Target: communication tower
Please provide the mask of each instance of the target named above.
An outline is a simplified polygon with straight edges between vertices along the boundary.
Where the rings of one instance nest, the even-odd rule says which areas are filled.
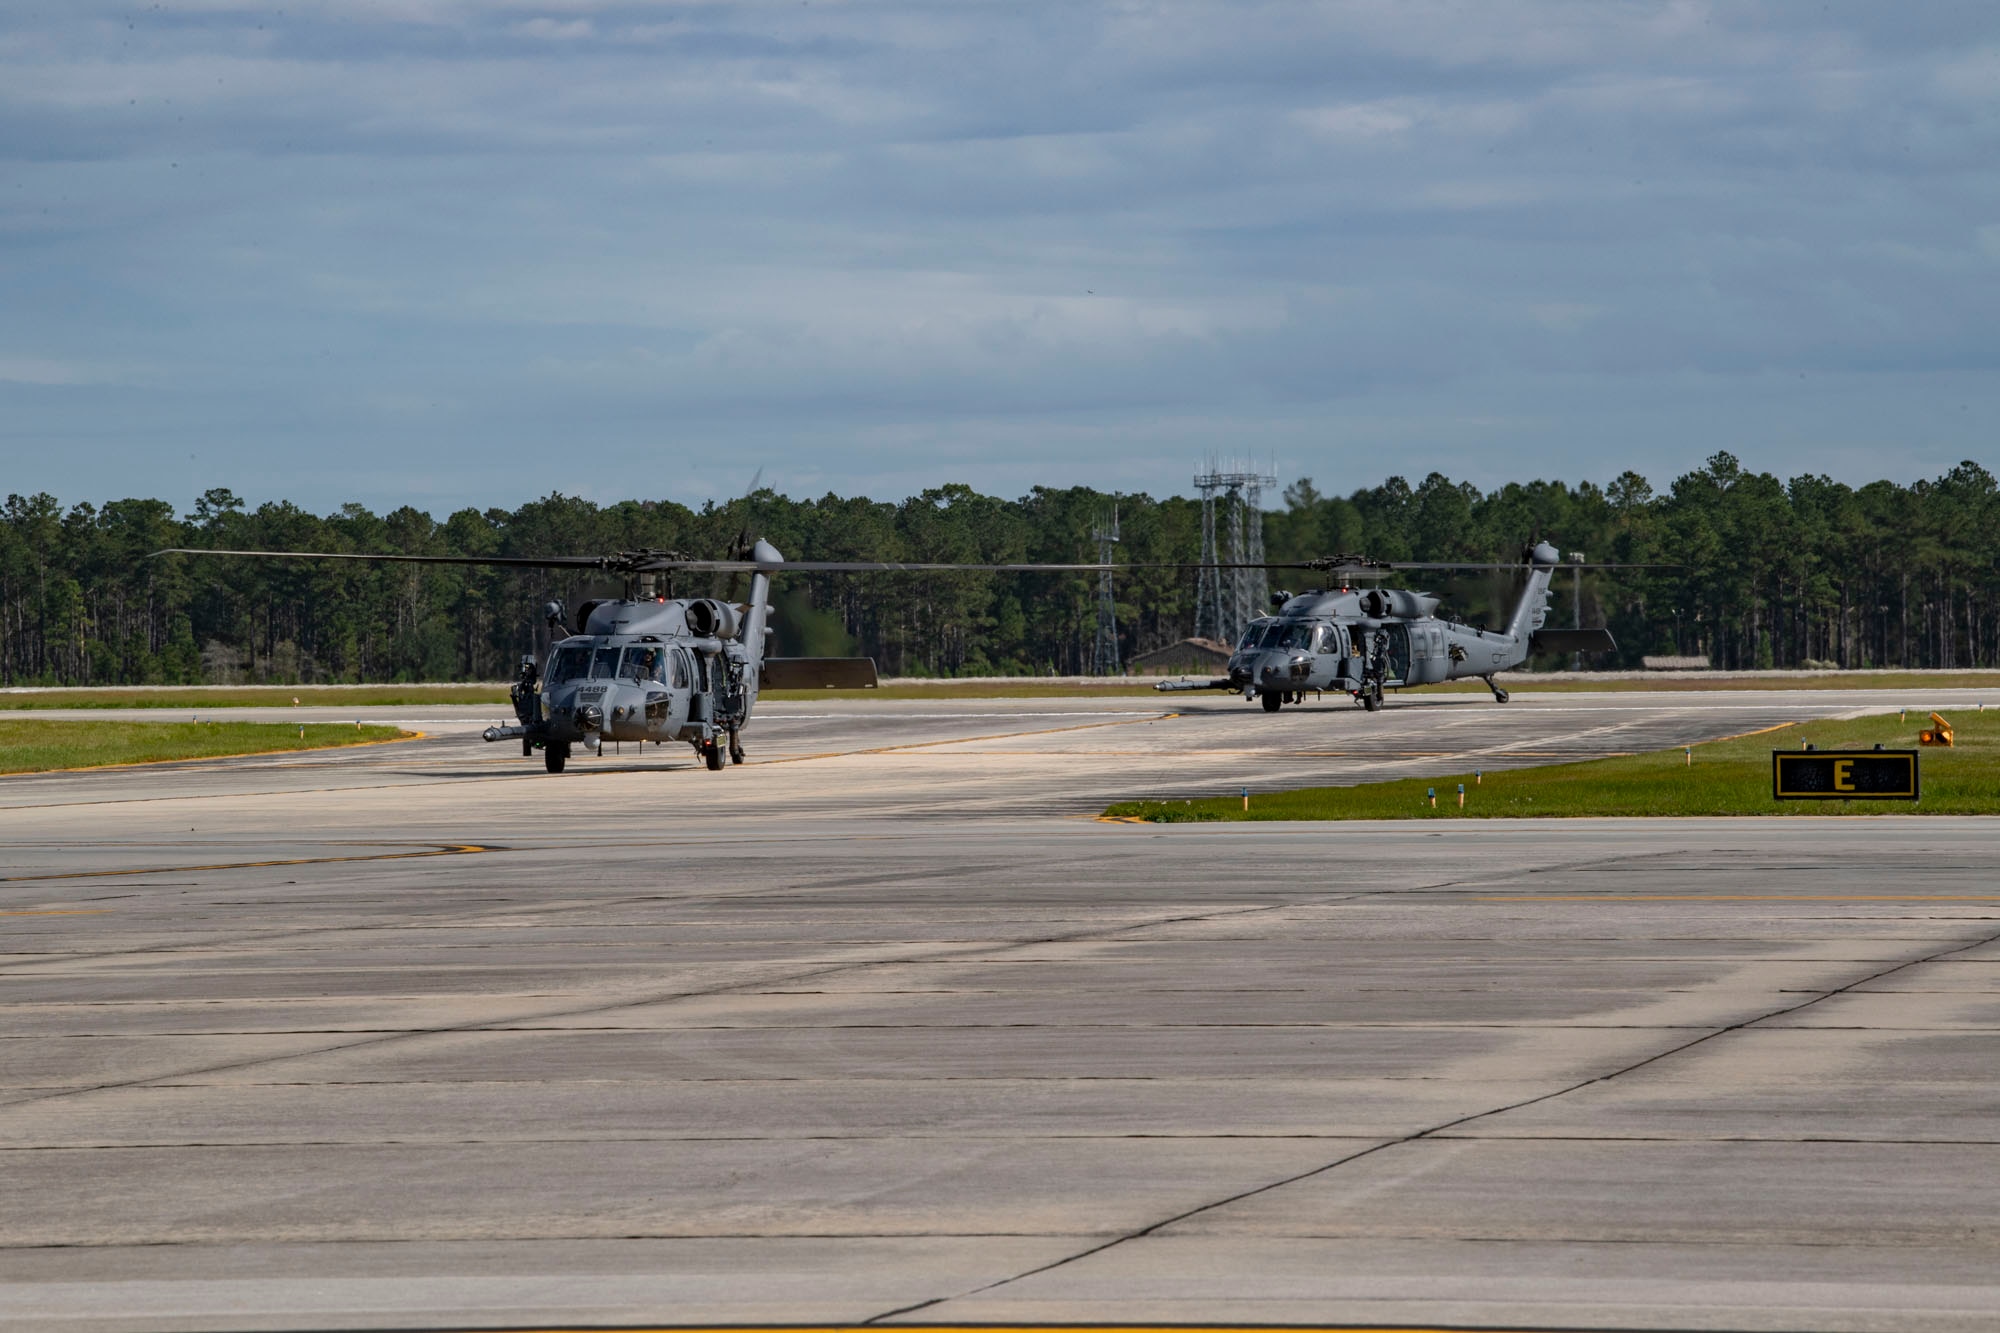
[[[1108,528],[1101,523],[1093,531],[1092,536],[1097,541],[1098,563],[1107,567],[1099,572],[1096,636],[1093,654],[1093,669],[1097,675],[1117,675],[1121,672],[1112,571],[1108,568],[1112,560],[1113,548],[1120,540],[1117,508],[1115,501]]]
[[[1202,497],[1202,549],[1194,635],[1233,645],[1252,618],[1265,613],[1268,596],[1268,575],[1260,566],[1264,559],[1261,498],[1263,487],[1276,485],[1275,472],[1236,462],[1225,467],[1212,457],[1193,479]],[[1218,542],[1218,524],[1222,527],[1226,546]],[[1231,570],[1213,567],[1221,564],[1235,565]]]

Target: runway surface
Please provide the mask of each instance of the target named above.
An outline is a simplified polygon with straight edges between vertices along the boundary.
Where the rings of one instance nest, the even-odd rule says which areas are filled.
[[[1125,827],[1088,818],[1108,800],[1448,772],[1683,743],[1799,719],[1972,698],[1813,693],[1437,697],[1366,715],[1343,704],[1268,715],[1226,699],[809,703],[766,707],[746,766],[711,775],[683,748],[576,760],[562,777],[476,736],[491,710],[395,710],[426,739],[354,750],[0,780],[0,1324],[52,1328],[425,1328],[727,1323],[1199,1322],[1735,1329],[1992,1329],[2000,1315],[2000,825],[1917,817]]]

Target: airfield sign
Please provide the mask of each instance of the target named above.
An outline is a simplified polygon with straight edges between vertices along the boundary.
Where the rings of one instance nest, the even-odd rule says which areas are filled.
[[[1857,799],[1918,801],[1919,797],[1918,752],[1914,750],[1808,751],[1773,751],[1773,795],[1775,800],[1810,800]]]

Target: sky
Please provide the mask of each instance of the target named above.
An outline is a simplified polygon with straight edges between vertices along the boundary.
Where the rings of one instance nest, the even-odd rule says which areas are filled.
[[[184,507],[211,485],[315,508],[511,506],[554,491],[593,498],[727,499],[750,484],[896,499],[955,481],[1007,496],[1044,484],[1183,494],[1204,458],[1240,459],[1336,493],[1435,470],[1485,488],[1537,477],[1606,482],[1630,467],[1661,488],[1724,448],[1758,471],[1911,482],[1970,457],[2000,472],[2000,9],[1986,0],[1641,3],[1612,0],[1062,0],[719,3],[472,0],[13,0],[0,8],[0,493],[49,491],[69,502],[155,495]]]

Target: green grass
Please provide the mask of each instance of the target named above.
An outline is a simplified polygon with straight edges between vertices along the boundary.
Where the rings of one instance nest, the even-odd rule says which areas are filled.
[[[1771,751],[1813,744],[1820,749],[1917,748],[1917,733],[1929,720],[1922,711],[1842,722],[1817,721],[1694,746],[1692,767],[1682,748],[1570,764],[1486,772],[1481,782],[1472,773],[1252,795],[1247,814],[1238,795],[1182,802],[1122,802],[1107,808],[1105,815],[1163,822],[1282,820],[1754,815],[2000,814],[2000,710],[1947,712],[1955,728],[1955,748],[1924,748],[1920,756],[1922,801],[1775,801],[1771,794]],[[1464,782],[1466,807],[1458,809],[1456,787]],[[1426,800],[1426,789],[1436,789],[1437,808]]]
[[[181,722],[177,723],[0,719],[0,773],[20,773],[327,748],[394,739],[411,734],[389,726],[223,722]]]
[[[1925,673],[1890,671],[1855,671],[1812,676],[1769,675],[1716,677],[1697,673],[1660,673],[1639,679],[1538,679],[1532,675],[1502,675],[1501,684],[1512,693],[1879,689],[1930,690],[1984,688],[1995,690],[1995,703],[2000,706],[2000,671]],[[1102,684],[1056,683],[1025,677],[1016,683],[938,681],[933,683],[885,685],[871,690],[765,691],[761,697],[774,700],[846,699],[911,700],[1006,698],[1088,698],[1143,697],[1163,702],[1235,699],[1229,690],[1163,694],[1152,689],[1157,677],[1109,678]],[[1464,680],[1411,688],[1408,693],[1488,693],[1488,687],[1479,680]]]
[[[1796,690],[1898,689],[1906,690],[1989,689],[2000,691],[2000,671],[1922,672],[1887,670],[1853,670],[1810,675],[1767,674],[1718,676],[1700,672],[1658,672],[1640,678],[1598,679],[1571,677],[1558,680],[1537,680],[1534,675],[1502,674],[1500,684],[1511,693],[1568,692]],[[1412,687],[1414,692],[1487,692],[1487,686],[1479,680],[1460,680],[1432,686]]]
[[[16,693],[0,691],[0,710],[160,708],[195,711],[243,707],[344,706],[380,707],[443,704],[509,704],[508,686],[492,684],[409,684],[399,685],[188,687],[159,686],[56,689]],[[916,700],[1002,698],[1163,697],[1153,690],[1149,680],[1110,679],[1104,685],[1043,682],[1024,677],[1019,683],[943,682],[919,685],[892,685],[871,689],[769,690],[760,693],[764,699],[802,701],[825,699]]]
[[[194,711],[239,707],[332,706],[359,705],[373,707],[442,704],[508,704],[509,697],[506,685],[449,683],[384,685],[299,685],[210,687],[141,686],[38,690],[31,692],[0,692],[0,710],[165,708]]]

